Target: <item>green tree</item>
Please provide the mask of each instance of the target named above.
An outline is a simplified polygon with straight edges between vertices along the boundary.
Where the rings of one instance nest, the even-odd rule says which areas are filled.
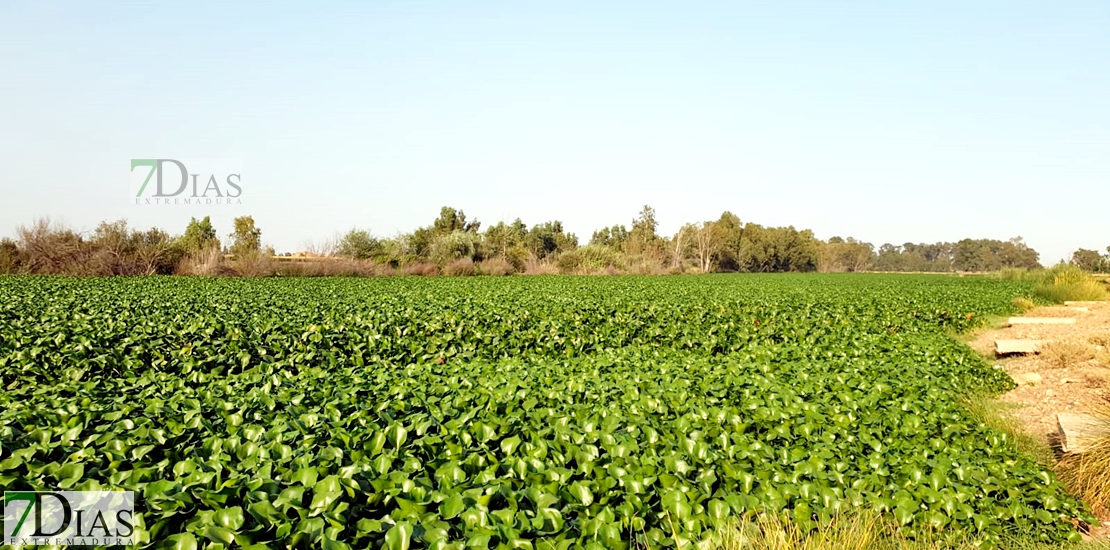
[[[381,240],[376,238],[368,230],[359,230],[353,228],[343,236],[338,243],[336,249],[336,254],[340,256],[359,260],[366,259],[380,259],[384,256],[385,248]]]
[[[594,245],[606,246],[618,251],[622,251],[629,238],[629,232],[624,225],[617,224],[611,227],[601,229],[593,232],[589,244]]]
[[[1110,256],[1105,256],[1101,255],[1096,251],[1081,248],[1073,253],[1071,262],[1085,271],[1094,272],[1105,272],[1110,271]],[[1107,251],[1110,252],[1110,246]]]
[[[631,229],[629,232],[627,251],[632,254],[639,254],[647,252],[651,250],[657,245],[659,238],[656,232],[658,225],[655,209],[648,205],[644,205],[639,215],[633,220]]]
[[[210,248],[220,248],[221,245],[209,216],[205,216],[201,221],[193,217],[187,226],[184,234],[180,239],[181,247],[185,253],[201,251]]]
[[[718,235],[719,245],[716,251],[716,264],[719,269],[725,271],[741,271],[741,256],[743,248],[744,227],[739,217],[726,210],[713,225]]]
[[[465,213],[461,210],[457,210],[454,208],[445,206],[441,208],[439,217],[433,223],[433,231],[438,234],[442,234],[460,231],[471,233],[477,233],[481,225],[478,220],[467,220]]]
[[[573,250],[578,247],[578,239],[574,234],[565,232],[561,221],[555,220],[533,226],[527,235],[526,246],[535,257],[541,259],[557,253]]]
[[[234,231],[229,235],[232,239],[232,244],[230,249],[231,253],[238,257],[245,257],[259,254],[262,250],[261,243],[261,230],[257,228],[252,216],[242,216],[234,219]]]

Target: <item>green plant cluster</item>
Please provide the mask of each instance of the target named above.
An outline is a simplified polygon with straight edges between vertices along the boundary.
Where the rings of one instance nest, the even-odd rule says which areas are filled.
[[[958,404],[962,394],[1005,390],[1013,382],[944,334],[981,325],[989,314],[1010,312],[1012,296],[1029,292],[1028,283],[981,278],[798,275],[780,276],[316,280],[0,278],[0,448],[0,484],[10,489],[127,489],[139,491],[140,539],[154,547],[615,548],[638,544],[661,548],[702,539],[714,527],[753,512],[785,513],[804,529],[851,510],[873,509],[916,531],[954,530],[987,544],[1016,531],[1047,542],[1076,539],[1073,521],[1093,519],[1047,470],[1021,454],[1006,436],[978,422]]]

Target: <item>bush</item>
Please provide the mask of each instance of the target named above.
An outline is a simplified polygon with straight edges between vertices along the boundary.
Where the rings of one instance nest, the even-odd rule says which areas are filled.
[[[603,271],[610,267],[623,268],[620,255],[617,251],[607,246],[601,245],[588,245],[572,251],[561,253],[556,260],[559,270],[565,273],[595,273]]]
[[[436,237],[432,242],[429,249],[429,258],[438,265],[445,265],[456,260],[463,259],[472,260],[477,257],[480,241],[480,236],[474,233],[459,231],[456,231]]]
[[[452,262],[446,265],[443,270],[443,275],[454,276],[472,276],[476,274],[475,264],[470,258],[464,258]]]
[[[239,272],[225,264],[223,253],[217,248],[213,247],[207,249],[187,254],[177,265],[175,272],[180,275],[223,276],[237,276]]]
[[[1025,268],[1010,267],[1001,269],[995,276],[1000,279],[1005,280],[1030,281],[1037,280],[1042,280],[1045,276],[1045,269],[1036,269],[1032,270]]]
[[[513,274],[516,270],[513,265],[503,258],[494,258],[483,261],[477,265],[478,270],[482,275],[499,276],[505,276]]]
[[[559,271],[555,266],[548,263],[535,260],[529,260],[526,265],[523,273],[526,275],[554,275],[559,273]]]
[[[414,263],[403,268],[402,273],[404,275],[421,276],[433,276],[438,275],[439,271],[438,267],[436,265],[427,263]]]
[[[0,274],[10,274],[19,272],[21,261],[21,253],[17,245],[13,240],[5,238],[0,241]]]
[[[1046,273],[1041,283],[1036,286],[1033,291],[1034,296],[1056,303],[1061,303],[1065,301],[1094,301],[1107,299],[1108,294],[1105,285],[1092,277],[1077,266],[1070,264],[1058,264]]]

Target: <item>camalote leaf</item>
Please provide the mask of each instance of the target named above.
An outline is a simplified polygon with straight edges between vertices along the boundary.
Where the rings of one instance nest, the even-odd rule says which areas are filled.
[[[1012,311],[1012,297],[1027,294],[1031,285],[1022,281],[904,275],[747,275],[704,277],[535,278],[223,279],[188,278],[100,279],[0,277],[0,481],[9,488],[136,490],[144,504],[144,522],[154,547],[490,547],[658,547],[703,540],[708,531],[748,513],[782,513],[809,529],[849,510],[872,508],[913,529],[937,529],[988,544],[1017,529],[1045,542],[1063,542],[1078,536],[1073,525],[1094,519],[1047,470],[1019,454],[1007,437],[980,424],[959,403],[968,392],[1004,392],[1013,382],[950,336]]]

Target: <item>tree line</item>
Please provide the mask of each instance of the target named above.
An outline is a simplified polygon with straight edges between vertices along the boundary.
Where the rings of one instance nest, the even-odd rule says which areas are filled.
[[[289,272],[294,262],[319,261],[347,267],[322,274],[409,274],[614,273],[803,272],[911,271],[916,272],[995,271],[1005,268],[1039,268],[1039,254],[1018,237],[1003,241],[992,239],[964,239],[957,242],[886,244],[878,246],[849,237],[819,240],[811,230],[768,226],[744,221],[727,210],[714,220],[684,224],[674,235],[660,235],[655,210],[646,204],[629,224],[617,224],[594,231],[584,243],[557,219],[529,226],[519,218],[485,227],[459,209],[444,206],[431,224],[391,237],[376,236],[368,229],[354,228],[306,251],[278,256],[262,242],[262,232],[250,215],[234,219],[232,231],[221,240],[209,217],[191,220],[181,235],[171,235],[160,228],[132,229],[125,220],[103,222],[87,235],[41,220],[17,230],[17,238],[0,240],[0,272],[87,275],[198,273],[228,273],[256,270],[263,274]],[[1089,270],[1110,270],[1110,257],[1080,248],[1072,262]]]

